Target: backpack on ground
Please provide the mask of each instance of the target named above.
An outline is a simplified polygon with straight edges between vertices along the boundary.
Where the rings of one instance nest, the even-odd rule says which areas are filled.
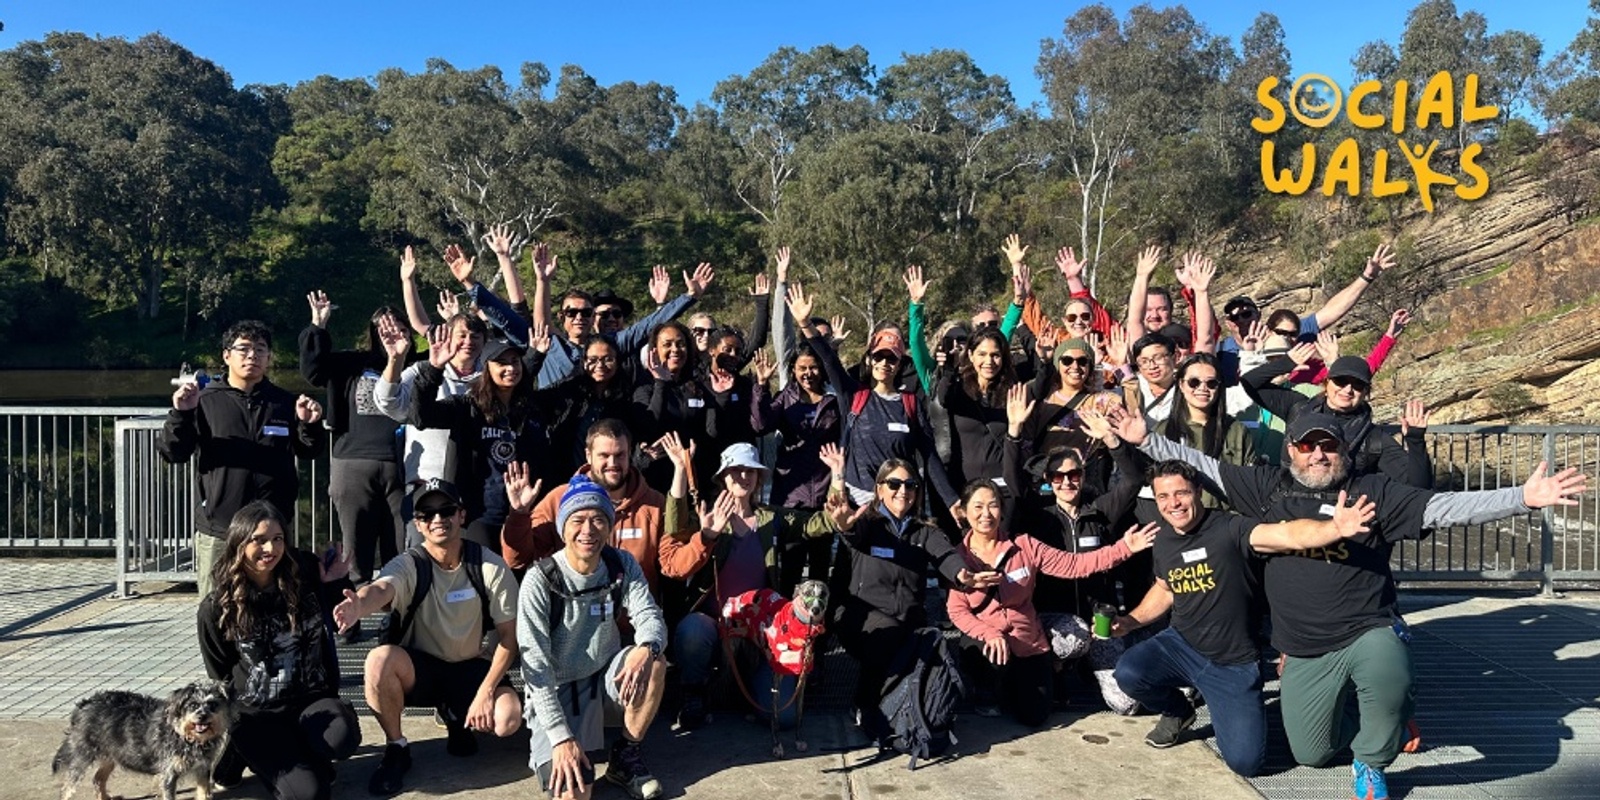
[[[382,644],[400,645],[409,630],[422,603],[430,591],[433,580],[433,561],[420,544],[407,549],[406,554],[412,560],[416,576],[416,583],[409,604],[403,613],[397,610],[391,610]],[[466,569],[466,577],[480,599],[482,619],[482,635],[487,636],[495,627],[491,614],[489,596],[482,573],[483,553],[481,545],[469,540],[463,540],[461,567]]]
[[[625,570],[618,549],[607,544],[601,551],[603,565],[607,572],[606,584],[581,591],[572,591],[561,574],[555,558],[561,557],[559,551],[540,560],[537,565],[550,589],[550,618],[552,631],[564,617],[564,602],[577,601],[609,592],[610,598],[609,616],[613,621],[620,620],[623,607]]]
[[[941,756],[957,741],[953,731],[957,704],[965,694],[966,686],[953,650],[938,628],[918,628],[896,658],[879,708],[888,722],[889,731],[880,739],[880,746],[911,756],[907,769],[915,769],[918,760]]]

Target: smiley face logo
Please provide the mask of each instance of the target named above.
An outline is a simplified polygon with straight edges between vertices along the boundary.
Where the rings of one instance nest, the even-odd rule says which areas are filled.
[[[1327,76],[1315,73],[1308,73],[1299,77],[1292,86],[1289,97],[1289,109],[1298,121],[1310,128],[1322,128],[1330,125],[1342,107],[1343,95],[1339,86]]]

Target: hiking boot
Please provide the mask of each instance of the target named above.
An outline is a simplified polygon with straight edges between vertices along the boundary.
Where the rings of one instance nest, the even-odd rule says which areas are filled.
[[[1382,770],[1370,766],[1356,759],[1352,762],[1353,778],[1353,794],[1354,800],[1388,800],[1389,794],[1387,789],[1386,778]]]
[[[385,747],[381,762],[369,782],[369,792],[374,795],[383,796],[391,796],[400,792],[403,785],[403,778],[412,763],[409,747],[391,743]]]
[[[1183,732],[1192,726],[1197,718],[1195,712],[1191,709],[1183,716],[1161,715],[1156,725],[1145,737],[1145,742],[1150,746],[1164,749],[1175,745],[1180,742]]]
[[[1406,720],[1405,727],[1405,736],[1402,743],[1401,751],[1407,753],[1416,753],[1422,751],[1422,736],[1419,725],[1414,718]]]
[[[466,757],[474,755],[478,752],[479,745],[474,732],[466,728],[464,724],[457,722],[451,722],[446,726],[447,734],[446,750],[449,755],[459,757]]]
[[[678,731],[691,731],[703,726],[707,722],[708,718],[702,694],[694,691],[690,691],[686,694],[676,720],[676,727]]]
[[[660,782],[654,778],[642,760],[641,744],[620,739],[613,744],[604,777],[608,780],[621,786],[636,800],[653,800],[661,795],[662,789]]]

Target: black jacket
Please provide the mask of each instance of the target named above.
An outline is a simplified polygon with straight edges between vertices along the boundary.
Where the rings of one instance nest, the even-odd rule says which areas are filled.
[[[831,582],[831,595],[834,599],[834,627],[855,634],[884,622],[920,626],[926,623],[924,603],[929,577],[941,576],[950,584],[955,584],[963,564],[959,553],[942,530],[918,519],[908,521],[903,535],[897,532],[891,519],[870,511],[851,531],[842,534]]]
[[[457,449],[455,484],[467,509],[469,521],[482,520],[488,524],[503,524],[510,510],[504,487],[504,472],[511,461],[521,461],[529,466],[531,480],[542,480],[547,487],[564,484],[571,476],[571,471],[560,473],[554,459],[547,458],[550,446],[548,419],[537,402],[531,402],[526,413],[515,419],[487,420],[469,394],[439,399],[438,391],[443,379],[443,371],[425,362],[420,366],[414,390],[418,401],[416,426],[425,429],[448,429]],[[542,362],[542,357],[525,361],[524,381],[532,382]],[[489,380],[485,374],[475,380]]]
[[[332,457],[337,458],[354,458],[397,461],[397,424],[378,410],[372,398],[373,389],[387,362],[385,354],[366,351],[335,351],[330,334],[325,327],[308,326],[299,335],[300,373],[310,384],[328,389],[325,418],[333,437]],[[413,353],[407,359],[408,365],[419,357]]]
[[[601,390],[584,372],[579,371],[574,377],[555,386],[535,391],[535,403],[545,410],[550,422],[551,450],[546,458],[557,463],[551,472],[570,475],[586,462],[585,440],[591,425],[602,419],[616,419],[625,423],[635,445],[649,443],[655,424],[645,407],[634,400],[634,389],[627,376],[620,373],[614,377],[609,390]]]
[[[170,410],[157,447],[166,462],[180,465],[198,453],[200,496],[195,515],[196,529],[217,537],[225,536],[232,516],[243,506],[260,498],[270,501],[286,519],[294,520],[299,486],[296,457],[313,458],[326,449],[326,431],[322,423],[302,424],[295,415],[296,396],[264,379],[247,392],[236,389],[223,380],[212,383],[199,393],[199,406],[191,411]]]

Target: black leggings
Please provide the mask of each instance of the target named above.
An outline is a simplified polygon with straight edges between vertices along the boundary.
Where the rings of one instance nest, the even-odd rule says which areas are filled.
[[[323,698],[304,706],[272,711],[245,712],[232,727],[230,748],[261,778],[277,800],[329,800],[334,777],[332,762],[349,758],[360,744],[361,734],[358,718],[350,704],[336,698]]]
[[[998,667],[990,663],[984,654],[982,643],[964,634],[961,638],[961,659],[963,671],[976,683],[997,689],[996,694],[1002,706],[1020,723],[1029,727],[1039,727],[1044,723],[1053,708],[1054,680],[1053,654],[1048,652],[1032,656],[1021,657],[1012,654],[1004,666]]]
[[[861,665],[853,703],[860,712],[862,728],[872,737],[888,735],[888,723],[880,708],[885,683],[894,660],[918,626],[909,622],[898,621],[873,609],[854,619],[848,614],[836,623],[833,632],[848,654]]]

